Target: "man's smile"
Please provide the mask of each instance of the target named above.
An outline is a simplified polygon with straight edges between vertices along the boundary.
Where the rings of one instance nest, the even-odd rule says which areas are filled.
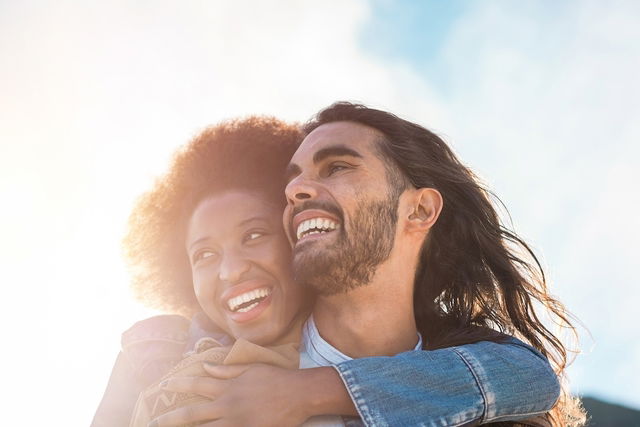
[[[296,236],[299,241],[310,235],[330,232],[336,229],[337,223],[329,219],[320,217],[303,221],[297,228]]]
[[[322,234],[326,234],[334,231],[338,228],[340,224],[339,220],[327,212],[322,210],[310,209],[301,212],[294,216],[292,223],[292,230],[295,230],[296,243],[307,239],[311,236],[318,236]]]

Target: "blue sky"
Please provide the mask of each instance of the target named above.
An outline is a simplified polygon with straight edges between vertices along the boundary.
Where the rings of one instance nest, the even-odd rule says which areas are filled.
[[[634,164],[638,153],[639,85],[634,77],[640,70],[640,51],[632,40],[639,34],[631,28],[638,23],[640,9],[632,3],[614,2],[606,6],[592,2],[373,2],[372,18],[363,29],[362,46],[367,52],[389,62],[404,63],[432,89],[435,97],[449,116],[449,127],[442,129],[466,162],[479,171],[510,209],[516,227],[540,250],[552,280],[552,289],[584,323],[593,336],[583,330],[583,352],[571,369],[574,390],[639,406],[640,401],[620,385],[631,382],[638,389],[639,349],[632,337],[636,337],[634,314],[638,294],[635,266],[638,200],[636,185],[640,180]]]
[[[640,155],[640,24],[640,7],[636,1],[438,1],[327,0],[320,5],[310,1],[131,2],[123,0],[108,1],[0,2],[0,193],[4,207],[0,212],[0,267],[12,302],[1,313],[4,324],[17,325],[4,338],[22,351],[9,354],[9,363],[26,368],[10,371],[4,393],[28,395],[34,391],[20,372],[42,365],[42,345],[47,348],[42,387],[52,391],[41,414],[80,425],[88,424],[103,389],[118,347],[120,333],[136,320],[153,313],[131,300],[120,254],[120,240],[132,202],[164,170],[173,151],[206,125],[231,117],[260,113],[301,121],[337,99],[357,100],[395,112],[439,132],[509,207],[515,227],[541,255],[551,281],[551,289],[591,331],[583,334],[583,351],[569,371],[573,390],[640,407],[640,351],[635,315],[640,294],[636,272],[640,234],[640,175],[636,163]],[[77,412],[70,416],[62,399],[70,394],[82,399]],[[16,403],[15,414],[32,411],[29,402]]]
[[[442,48],[456,19],[461,16],[471,3],[457,0],[449,1],[438,1],[430,0],[419,2],[405,0],[393,1],[375,0],[371,2],[372,16],[363,28],[362,37],[363,46],[366,50],[390,60],[400,60],[410,62],[415,68],[432,71],[438,67],[438,58]],[[429,78],[435,78],[430,73]]]

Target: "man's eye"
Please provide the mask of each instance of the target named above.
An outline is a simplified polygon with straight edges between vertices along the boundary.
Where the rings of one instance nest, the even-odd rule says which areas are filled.
[[[194,254],[193,258],[193,262],[195,263],[199,261],[216,258],[217,254],[217,253],[213,251],[209,250],[203,250]]]
[[[342,164],[332,164],[331,166],[330,164],[328,171],[328,175],[330,176],[335,173],[348,168],[346,165]]]

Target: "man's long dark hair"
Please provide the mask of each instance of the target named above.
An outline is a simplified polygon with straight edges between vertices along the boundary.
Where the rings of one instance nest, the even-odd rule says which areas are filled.
[[[437,189],[443,197],[443,209],[423,246],[415,278],[414,307],[417,326],[424,338],[428,350],[486,340],[499,341],[508,333],[525,340],[548,358],[561,378],[567,363],[567,351],[561,340],[546,327],[538,316],[534,306],[539,304],[545,307],[553,320],[575,333],[568,314],[561,303],[549,295],[543,270],[531,248],[517,235],[502,223],[492,200],[497,200],[479,181],[472,171],[461,163],[453,152],[439,136],[419,125],[402,119],[390,113],[357,104],[339,102],[321,111],[304,128],[306,135],[325,123],[341,121],[357,122],[375,129],[385,135],[379,146],[384,161],[405,175],[395,184]],[[564,391],[551,416],[552,422],[559,425],[580,424],[583,415]]]

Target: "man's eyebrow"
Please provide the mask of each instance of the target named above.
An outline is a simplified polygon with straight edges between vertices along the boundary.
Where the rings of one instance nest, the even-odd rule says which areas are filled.
[[[293,163],[289,163],[286,168],[285,173],[285,178],[287,183],[289,183],[293,178],[301,173],[301,169],[297,164]]]
[[[359,158],[363,158],[363,156],[355,150],[343,145],[336,145],[321,149],[314,154],[313,159],[314,164],[317,164],[329,157],[338,156],[349,156]],[[285,171],[286,182],[290,182],[293,178],[301,173],[301,167],[294,163],[289,163]]]
[[[313,162],[316,164],[320,162],[328,157],[337,156],[349,156],[353,157],[362,158],[362,155],[356,151],[346,146],[342,145],[337,145],[333,146],[327,147],[316,152],[313,157]]]

